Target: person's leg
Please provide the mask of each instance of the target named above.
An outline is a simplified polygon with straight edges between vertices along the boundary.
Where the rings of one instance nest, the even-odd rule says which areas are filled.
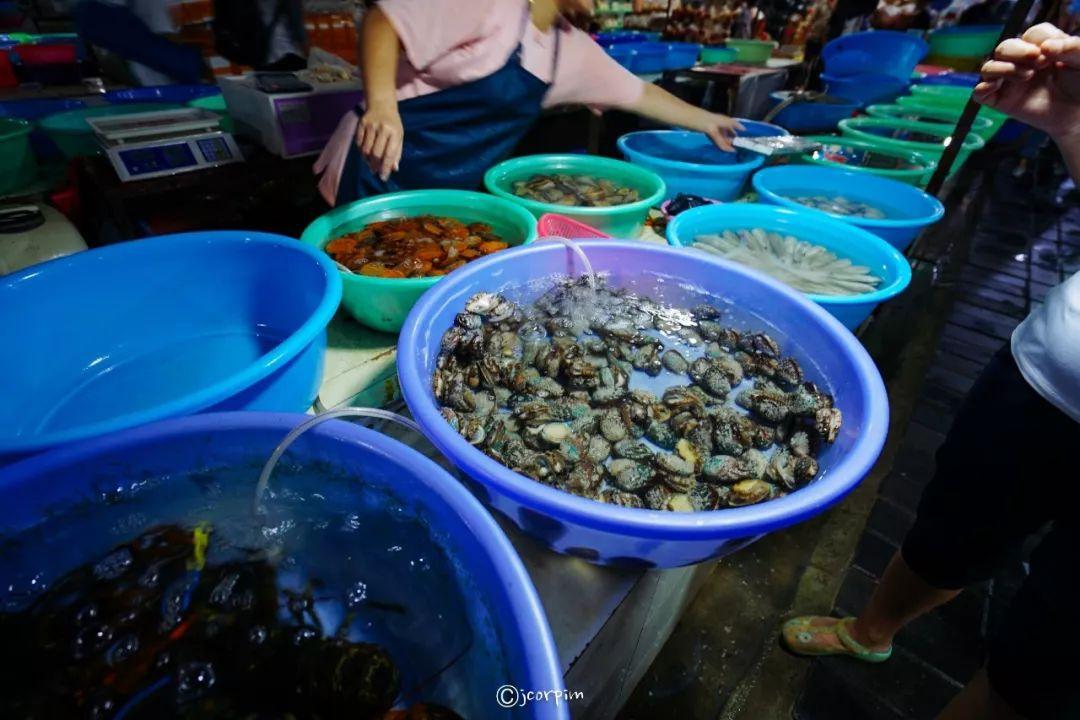
[[[891,646],[895,635],[911,621],[956,597],[961,590],[937,588],[927,583],[908,566],[901,553],[897,552],[893,556],[872,596],[866,606],[849,626],[850,635],[862,645],[873,650],[885,650]]]
[[[1032,478],[1049,478],[1075,445],[1072,436],[1076,424],[1038,395],[1023,379],[1007,346],[993,358],[971,390],[937,454],[937,468],[920,501],[917,518],[900,551],[890,563],[866,608],[853,620],[822,617],[799,617],[785,624],[781,637],[792,651],[808,655],[842,653],[873,661],[885,660],[894,635],[910,621],[956,596],[963,587],[989,578],[1006,557],[1017,552],[1025,537],[1053,517],[1056,507],[1053,494]]]

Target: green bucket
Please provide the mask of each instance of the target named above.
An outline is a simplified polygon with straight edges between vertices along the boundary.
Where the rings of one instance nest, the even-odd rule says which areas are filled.
[[[704,46],[700,53],[700,63],[705,65],[720,64],[725,64],[735,62],[738,56],[738,52],[733,48],[717,46]]]
[[[952,128],[938,123],[927,123],[898,119],[863,117],[842,120],[839,125],[842,134],[875,143],[883,147],[918,153],[939,162],[944,151],[946,142],[951,136]],[[965,139],[950,172],[950,176],[960,169],[974,151],[985,147],[985,141],[977,135],[969,134]],[[927,182],[933,172],[928,172],[924,177]],[[922,137],[909,137],[915,134]]]
[[[866,114],[872,117],[905,119],[923,122],[932,122],[945,124],[954,127],[960,118],[962,111],[954,108],[940,107],[908,107],[897,104],[876,104],[869,106],[865,109]],[[973,121],[971,131],[988,142],[996,132],[997,128],[992,120],[980,114]]]
[[[808,139],[821,143],[821,149],[801,155],[801,161],[805,163],[871,174],[916,186],[923,186],[927,177],[931,174],[936,166],[936,161],[916,152],[892,148],[867,140],[833,135],[829,136],[808,136]]]
[[[321,249],[332,240],[377,221],[428,214],[454,218],[466,223],[481,222],[490,225],[496,234],[511,246],[528,244],[536,240],[536,221],[526,210],[505,200],[483,193],[458,190],[416,190],[372,196],[337,208],[317,218],[302,233],[300,241]],[[342,305],[359,323],[376,330],[394,333],[399,331],[411,309],[423,293],[442,278],[438,277],[418,278],[384,278],[341,272],[343,283]]]
[[[930,33],[928,39],[929,48],[928,55],[950,58],[976,58],[980,60],[991,53],[1003,28],[1003,25],[982,25],[980,26],[960,26],[939,29]]]
[[[908,109],[943,109],[961,112],[967,103],[972,89],[949,86],[916,85],[912,87],[913,94],[897,98],[896,103]],[[1007,115],[995,109],[985,106],[980,108],[977,116],[991,120],[993,131],[991,135],[995,134],[1008,119]]]
[[[665,182],[651,170],[627,162],[590,155],[565,154],[561,155],[535,155],[509,159],[489,169],[484,177],[484,184],[489,192],[523,207],[538,218],[545,213],[559,214],[585,224],[615,238],[635,238],[640,234],[650,208],[663,202],[666,191]],[[527,179],[539,174],[556,174],[587,175],[612,181],[622,186],[636,189],[641,197],[640,201],[609,207],[587,207],[550,204],[519,197],[512,192],[513,182]]]
[[[92,156],[102,152],[91,127],[85,120],[89,117],[97,117],[176,109],[183,106],[163,103],[135,103],[133,104],[98,106],[67,111],[48,116],[39,121],[39,125],[57,145],[67,159],[71,159],[82,156]]]
[[[29,138],[32,128],[31,124],[23,120],[0,118],[0,181],[0,195],[6,195],[17,191],[35,181],[37,174],[37,162],[30,146]]]
[[[224,98],[222,94],[217,94],[193,99],[186,104],[190,107],[209,110],[221,116],[220,128],[225,132],[232,133],[236,129],[232,118],[228,111]]]
[[[766,41],[743,39],[728,39],[725,44],[727,48],[733,49],[737,52],[736,62],[747,64],[763,65],[771,58],[772,52],[777,45],[776,41]]]

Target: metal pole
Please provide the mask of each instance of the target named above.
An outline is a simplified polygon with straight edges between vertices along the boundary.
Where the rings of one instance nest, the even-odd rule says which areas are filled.
[[[949,142],[926,189],[929,194],[938,195],[970,131],[970,129],[981,106],[972,96],[966,105],[959,119]],[[996,42],[995,46],[1006,39],[1019,35],[1023,24],[1035,0],[1019,0],[1014,6],[1001,34]]]

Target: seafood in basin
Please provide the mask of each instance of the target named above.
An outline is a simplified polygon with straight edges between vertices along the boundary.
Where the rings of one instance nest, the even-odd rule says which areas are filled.
[[[490,225],[478,222],[467,224],[453,218],[427,215],[405,217],[371,223],[360,230],[332,240],[326,245],[325,250],[338,264],[357,274],[388,278],[418,278],[444,275],[470,261],[507,248],[508,244],[494,232]]]
[[[801,365],[767,333],[736,329],[723,323],[724,311],[705,303],[685,310],[597,280],[597,288],[580,279],[559,281],[531,305],[518,304],[499,294],[484,292],[472,295],[443,336],[431,387],[446,421],[472,445],[503,465],[538,482],[583,497],[625,507],[672,511],[706,511],[752,504],[783,496],[811,481],[818,473],[817,452],[836,438],[843,418],[830,395],[805,378]]]
[[[843,196],[807,195],[791,196],[790,199],[805,206],[825,212],[837,215],[867,219],[886,219],[886,214],[879,208],[864,202],[849,199]]]
[[[641,199],[640,194],[636,189],[626,187],[608,179],[586,175],[554,174],[535,174],[527,180],[516,180],[511,187],[516,196],[543,203],[581,207],[603,207],[616,206],[636,202]]]
[[[873,292],[882,280],[866,267],[856,265],[848,259],[840,257],[821,246],[777,233],[756,229],[726,230],[720,234],[697,235],[692,247],[755,268],[803,292],[824,295],[856,295]]]

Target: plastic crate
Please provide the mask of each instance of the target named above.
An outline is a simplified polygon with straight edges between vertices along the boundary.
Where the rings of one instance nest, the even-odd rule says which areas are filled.
[[[537,232],[540,237],[560,237],[570,239],[597,238],[611,238],[611,236],[603,233],[585,224],[564,216],[552,213],[542,214],[537,223]]]

